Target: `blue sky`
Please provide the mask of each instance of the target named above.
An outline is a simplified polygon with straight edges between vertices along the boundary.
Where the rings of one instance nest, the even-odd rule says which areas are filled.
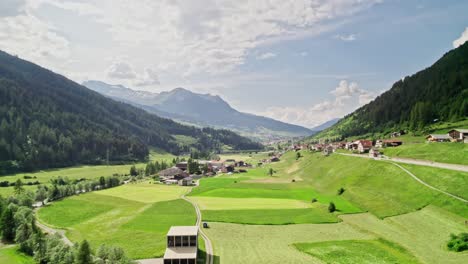
[[[462,42],[468,38],[468,1],[435,1],[347,0],[328,1],[314,0],[277,0],[235,1],[221,0],[187,1],[168,0],[154,1],[146,0],[129,2],[117,0],[90,1],[38,0],[5,0],[0,2],[0,48],[60,73],[78,82],[95,79],[115,84],[122,84],[134,89],[158,92],[183,87],[197,92],[218,94],[239,110],[264,115],[284,121],[311,127],[331,119],[347,114],[389,88],[396,80],[429,66],[454,46],[454,41]]]

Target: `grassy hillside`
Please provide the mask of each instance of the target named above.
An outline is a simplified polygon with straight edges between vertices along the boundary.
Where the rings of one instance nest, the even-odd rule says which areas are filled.
[[[136,259],[143,258],[159,257],[163,255],[166,245],[165,236],[171,225],[195,225],[196,217],[194,208],[187,202],[180,199],[181,195],[186,192],[187,188],[176,186],[166,186],[141,183],[139,184],[131,184],[106,190],[68,198],[39,210],[38,215],[39,221],[51,226],[67,230],[66,235],[73,241],[80,241],[86,238],[93,247],[103,244],[118,246],[124,248],[129,256]]]
[[[444,122],[449,122],[466,119],[468,114],[468,42],[449,52],[431,66],[419,72],[396,82],[391,89],[379,96],[371,102],[345,117],[333,126],[312,137],[314,139],[325,138],[338,139],[361,135],[388,134],[395,130],[405,129],[415,132],[427,132],[426,127],[436,120],[440,120]]]

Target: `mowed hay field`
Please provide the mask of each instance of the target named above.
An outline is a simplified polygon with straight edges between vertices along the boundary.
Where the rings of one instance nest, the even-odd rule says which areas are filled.
[[[448,251],[445,246],[451,232],[457,233],[468,231],[462,218],[436,207],[430,206],[419,211],[394,217],[390,217],[383,220],[367,213],[340,216],[344,221],[333,224],[262,225],[248,225],[224,223],[210,223],[210,228],[205,230],[213,242],[218,263],[322,263],[403,263],[403,259],[410,263],[465,263],[468,257],[467,253],[456,253]],[[340,262],[333,261],[333,259],[306,254],[297,249],[296,244],[325,243],[321,245],[348,243],[350,240],[367,242],[382,239],[391,242],[384,245],[378,244],[373,246],[379,246],[381,253],[387,257],[387,262],[382,259],[378,262],[354,261],[363,255],[362,247],[347,247],[346,254],[340,256]],[[412,262],[408,260],[417,260]]]
[[[350,263],[375,264],[395,263],[404,264],[410,264],[419,263],[419,261],[405,249],[393,243],[383,239],[377,239],[375,240],[354,240],[332,241],[312,243],[301,243],[295,244],[296,248],[304,253],[309,254],[327,263],[346,264]]]
[[[196,215],[193,206],[179,197],[189,190],[185,187],[160,185],[146,183],[130,184],[114,188],[67,198],[40,209],[38,213],[39,221],[50,226],[66,230],[66,235],[74,242],[87,239],[95,249],[99,244],[105,244],[119,246],[125,249],[129,256],[136,259],[158,257],[163,256],[166,245],[165,236],[171,225],[194,225],[196,221]]]
[[[297,161],[295,152],[286,153],[278,163],[268,164],[261,168],[250,169],[248,173],[221,176],[202,180],[200,185],[190,194],[190,198],[199,203],[202,209],[203,219],[210,222],[210,227],[206,231],[214,244],[216,260],[221,263],[336,263],[332,259],[311,255],[310,244],[321,245],[321,253],[330,250],[329,245],[335,241],[342,246],[343,263],[373,263],[372,258],[379,258],[381,263],[463,263],[467,258],[466,254],[449,252],[445,245],[451,233],[468,232],[464,222],[468,214],[468,208],[466,204],[426,187],[420,184],[399,168],[390,163],[368,159],[335,155],[326,157],[321,154],[301,151],[302,157]],[[461,195],[467,192],[467,174],[447,170],[435,169],[412,165],[406,168],[442,189]],[[361,262],[355,260],[361,258],[366,246],[377,250]],[[326,209],[329,202],[335,202],[338,211],[330,215]],[[350,246],[350,241],[362,241],[360,245]],[[346,191],[341,195],[337,195],[337,191],[342,186]],[[276,171],[273,177],[268,175],[269,167]],[[298,208],[298,202],[306,204],[309,208]],[[296,245],[302,245],[301,252]],[[313,198],[318,200],[311,204]]]

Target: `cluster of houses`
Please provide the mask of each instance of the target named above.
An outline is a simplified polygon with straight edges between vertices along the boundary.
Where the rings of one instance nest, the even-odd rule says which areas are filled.
[[[247,162],[241,161],[237,161],[229,159],[225,161],[198,161],[202,174],[197,174],[189,173],[188,166],[188,162],[179,162],[174,166],[170,168],[163,170],[158,173],[160,182],[166,184],[177,184],[181,186],[189,186],[193,185],[194,181],[199,179],[204,176],[207,177],[215,176],[217,174],[225,173],[229,174],[234,173],[240,173],[247,172],[246,168],[250,168],[253,166]],[[203,169],[207,171],[201,170]]]
[[[452,129],[454,130],[450,130],[447,134],[431,134],[426,137],[427,141],[432,142],[461,142],[468,143],[468,129]]]
[[[357,140],[348,142],[335,142],[327,144],[315,144],[310,146],[309,149],[313,151],[321,152],[327,156],[334,152],[338,149],[342,149],[351,151],[359,153],[368,153],[372,157],[380,157],[381,155],[379,149],[387,147],[397,147],[403,144],[403,142],[399,140],[393,139],[378,140],[374,141],[370,140],[361,139]]]

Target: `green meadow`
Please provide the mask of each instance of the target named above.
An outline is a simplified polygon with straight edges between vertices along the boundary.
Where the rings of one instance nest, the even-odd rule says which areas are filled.
[[[80,166],[45,170],[28,173],[20,173],[2,176],[0,176],[0,181],[5,181],[14,182],[18,179],[20,179],[24,182],[33,181],[38,181],[42,184],[48,184],[51,179],[59,177],[67,177],[71,180],[84,178],[89,179],[95,179],[102,176],[106,177],[115,174],[128,174],[132,165],[134,165],[138,168],[144,169],[145,163],[136,163],[138,164],[114,165],[110,165]],[[169,162],[175,157],[174,155],[160,151],[152,150],[150,153],[149,159],[153,161],[159,161],[164,160]],[[13,194],[13,187],[0,187],[0,195],[6,197]],[[33,191],[38,187],[34,186],[29,186],[25,185],[24,187]],[[24,179],[24,176],[37,177],[32,179]]]
[[[115,245],[124,248],[130,257],[138,259],[143,258],[159,257],[163,255],[166,245],[165,236],[171,225],[193,225],[196,221],[196,215],[193,206],[179,197],[189,189],[177,186],[169,186],[144,183],[131,184],[101,191],[70,197],[40,209],[38,213],[38,221],[53,227],[66,230],[66,235],[73,241],[80,241],[86,238],[95,249],[101,244]]]
[[[407,264],[419,263],[420,262],[405,249],[391,242],[381,239],[375,240],[355,240],[333,241],[310,243],[301,243],[295,244],[295,247],[302,252],[309,254],[327,263],[346,264],[354,263],[359,264],[390,264],[392,263]]]
[[[437,143],[432,143],[424,142],[418,143],[408,142],[398,147],[392,148],[385,148],[383,152],[385,156],[394,157],[411,158],[446,163],[461,164],[468,165],[468,144],[460,143],[453,143],[449,142],[445,143],[441,142]]]
[[[451,233],[468,232],[464,221],[468,216],[467,204],[421,185],[398,167],[388,162],[337,155],[326,156],[301,150],[302,157],[297,160],[294,152],[285,153],[279,162],[248,169],[247,173],[224,175],[201,179],[200,184],[187,194],[189,199],[197,203],[201,209],[203,221],[209,222],[210,228],[204,230],[213,242],[216,263],[415,263],[461,263],[468,257],[466,253],[457,254],[446,250],[445,244]],[[87,238],[93,247],[103,243],[123,247],[132,258],[146,258],[162,256],[165,246],[165,234],[171,225],[193,225],[196,220],[194,208],[179,197],[188,192],[188,188],[145,183],[138,183],[67,198],[39,210],[38,215],[40,221],[54,227],[65,229],[68,237],[74,242]],[[436,187],[465,198],[468,173],[411,165],[402,165],[423,180]],[[254,164],[266,154],[232,154],[231,158],[249,160]],[[327,206],[333,202],[338,210],[330,214]],[[274,170],[273,177],[268,174],[270,168]],[[341,188],[345,190],[340,196],[337,191]]]
[[[33,259],[33,258],[22,253],[18,251],[18,250],[17,246],[5,246],[1,244],[0,245],[0,263],[5,264],[31,264],[36,263]]]

